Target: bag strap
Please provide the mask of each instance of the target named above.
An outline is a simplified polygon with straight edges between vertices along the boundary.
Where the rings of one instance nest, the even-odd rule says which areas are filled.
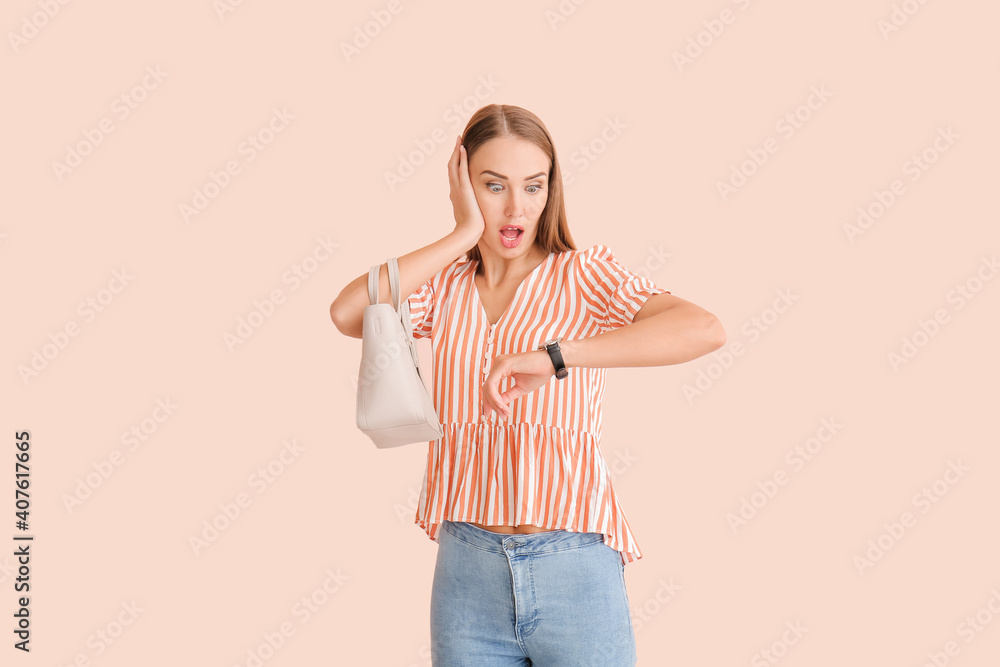
[[[379,273],[381,265],[376,265],[370,268],[369,275],[368,287],[370,302],[371,306],[379,302]]]
[[[398,313],[404,334],[404,339],[408,347],[418,374],[420,376],[419,358],[415,345],[415,340],[412,333],[412,322],[407,299],[401,301],[397,258],[392,257],[387,262],[393,309]],[[370,267],[368,287],[370,301],[372,305],[379,303],[379,274],[382,264]]]
[[[394,310],[399,310],[400,304],[400,293],[397,257],[393,257],[388,259],[388,267],[390,287],[391,300]]]
[[[399,313],[406,342],[419,377],[421,375],[420,370],[418,354],[415,345],[415,340],[412,333],[412,324],[411,317],[408,305],[408,299],[404,299],[400,302],[401,297],[399,283],[398,265],[396,256],[388,259],[388,264],[390,287],[394,309]]]
[[[390,287],[391,302],[394,310],[399,311],[400,307],[400,293],[398,269],[397,258],[393,257],[387,261]],[[379,303],[379,275],[381,264],[371,267],[369,273],[368,288],[370,303],[373,305]],[[403,305],[408,305],[406,301]]]

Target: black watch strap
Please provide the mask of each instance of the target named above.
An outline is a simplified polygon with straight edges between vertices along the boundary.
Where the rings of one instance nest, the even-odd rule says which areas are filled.
[[[561,380],[568,375],[568,370],[565,365],[559,345],[560,337],[540,344],[538,349],[545,349],[548,353],[555,369],[555,374],[556,378]]]

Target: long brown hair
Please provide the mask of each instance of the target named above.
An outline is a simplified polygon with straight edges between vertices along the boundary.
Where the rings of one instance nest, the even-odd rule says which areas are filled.
[[[550,163],[548,182],[549,191],[545,206],[540,216],[535,241],[546,253],[559,252],[576,249],[569,231],[564,202],[562,176],[553,141],[541,120],[531,112],[518,106],[491,104],[478,109],[470,119],[462,135],[462,140],[469,162],[477,149],[491,139],[507,136],[526,140],[536,145],[549,157]],[[477,244],[465,253],[469,259],[481,264],[481,254]]]

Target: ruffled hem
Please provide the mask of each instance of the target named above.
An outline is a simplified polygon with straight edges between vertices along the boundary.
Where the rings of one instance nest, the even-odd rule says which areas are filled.
[[[605,544],[620,552],[624,564],[641,560],[642,554],[613,489],[609,470],[599,447],[599,438],[589,432],[531,423],[506,424],[484,423],[445,423],[443,438],[430,442],[426,469],[415,519],[431,540],[437,541],[440,524],[445,520],[474,522],[486,525],[534,525],[545,529],[603,533]]]

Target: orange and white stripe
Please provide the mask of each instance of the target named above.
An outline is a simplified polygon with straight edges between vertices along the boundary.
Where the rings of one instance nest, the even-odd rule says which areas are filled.
[[[503,420],[485,409],[480,391],[496,356],[534,350],[545,340],[558,337],[568,340],[586,338],[628,324],[650,295],[670,292],[625,268],[605,245],[551,254],[522,281],[507,309],[496,323],[490,326],[474,280],[476,263],[464,258],[447,265],[408,298],[415,338],[431,337],[433,399],[445,435],[430,445],[415,521],[435,541],[442,520],[477,522],[486,525],[532,525],[554,530],[604,533],[606,544],[622,553],[623,564],[643,557],[613,490],[609,470],[600,449],[605,369],[573,367],[562,381],[553,376],[547,384],[512,402],[512,416]],[[511,378],[501,381],[500,393],[512,386]]]

